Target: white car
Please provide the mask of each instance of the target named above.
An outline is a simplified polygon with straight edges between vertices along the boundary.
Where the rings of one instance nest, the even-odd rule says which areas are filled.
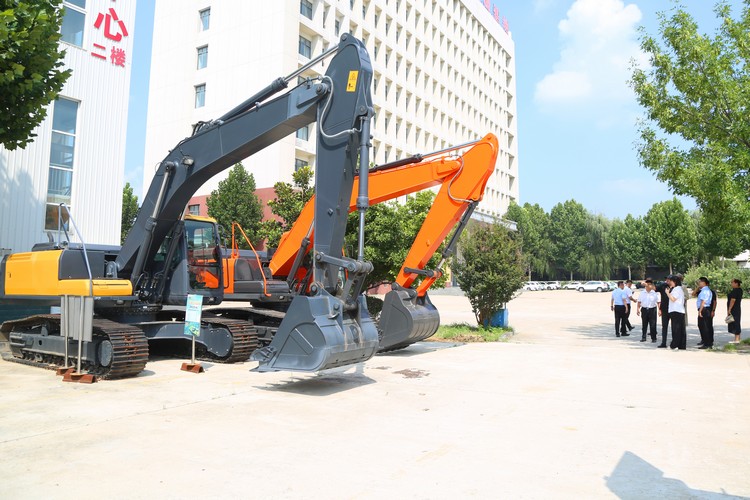
[[[535,291],[542,290],[542,285],[538,282],[532,281],[531,281],[524,283],[523,290]]]
[[[563,288],[567,290],[578,290],[578,288],[583,284],[580,282],[575,281],[573,282],[567,283]]]
[[[545,289],[548,290],[558,290],[562,287],[561,286],[559,281],[549,281],[545,283]]]
[[[609,287],[607,283],[602,281],[589,281],[581,285],[576,289],[580,292],[591,291],[601,292],[608,291]]]

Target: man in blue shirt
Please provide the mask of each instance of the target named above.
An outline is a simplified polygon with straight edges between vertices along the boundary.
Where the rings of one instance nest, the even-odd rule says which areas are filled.
[[[701,342],[698,344],[700,349],[709,349],[713,347],[714,340],[713,317],[713,294],[709,286],[709,280],[705,277],[701,277],[698,281],[699,292],[697,300],[698,320],[698,326],[701,336]]]
[[[618,288],[612,291],[611,302],[611,310],[614,311],[615,319],[615,332],[617,337],[624,336],[629,336],[626,330],[626,325],[625,320],[629,307],[627,303],[627,296],[624,287],[623,281],[617,281]]]

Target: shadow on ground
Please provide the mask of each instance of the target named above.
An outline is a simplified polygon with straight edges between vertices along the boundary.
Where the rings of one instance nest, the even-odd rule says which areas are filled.
[[[328,396],[374,383],[376,381],[362,373],[362,364],[356,365],[355,372],[351,373],[339,371],[332,373],[324,373],[308,378],[295,378],[277,383],[270,384],[263,386],[256,386],[256,388],[264,391],[281,392],[310,396]]]
[[[693,489],[680,479],[665,477],[661,470],[629,451],[624,453],[622,457],[609,477],[605,477],[607,486],[612,493],[621,499],[663,498],[716,499],[745,499],[748,497],[734,496],[727,492],[719,493]]]
[[[416,343],[404,348],[376,354],[379,357],[409,357],[426,353],[432,352],[443,349],[461,346],[466,344],[458,342],[447,342],[429,341],[429,340]]]

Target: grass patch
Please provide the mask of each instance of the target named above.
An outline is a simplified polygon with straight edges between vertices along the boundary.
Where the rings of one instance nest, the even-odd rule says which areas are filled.
[[[441,325],[435,335],[428,340],[452,342],[463,342],[467,343],[474,342],[496,342],[509,340],[513,334],[513,329],[509,328],[491,327],[487,330],[464,323],[456,323],[448,325]]]
[[[748,339],[741,340],[739,344],[727,344],[723,347],[722,352],[750,352],[750,338]]]

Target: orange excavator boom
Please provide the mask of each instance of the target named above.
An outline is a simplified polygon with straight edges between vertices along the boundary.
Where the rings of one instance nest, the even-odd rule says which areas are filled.
[[[426,270],[425,266],[454,227],[457,230],[443,254],[443,262],[452,252],[459,235],[477,204],[483,197],[488,179],[494,170],[498,152],[498,140],[492,133],[478,141],[376,167],[369,172],[369,198],[372,205],[436,186],[440,188],[403,264],[392,290],[386,295],[380,319],[381,351],[397,349],[431,336],[439,325],[439,315],[427,296],[427,290],[442,274],[442,269]],[[286,277],[290,283],[305,276],[306,271],[302,266],[303,258],[311,249],[314,236],[314,197],[306,205],[290,231],[284,234],[268,266],[275,278]],[[356,209],[358,178],[354,179],[355,184],[349,207],[350,212]],[[424,278],[416,290],[410,288],[421,274]]]

